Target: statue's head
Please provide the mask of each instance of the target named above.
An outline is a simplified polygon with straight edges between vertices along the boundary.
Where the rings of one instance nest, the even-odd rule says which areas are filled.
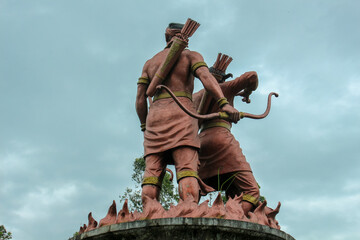
[[[231,63],[232,59],[232,58],[226,55],[224,55],[221,53],[219,53],[217,59],[212,67],[209,68],[209,70],[219,83],[220,83],[224,82],[227,78],[234,76],[230,73],[228,74],[226,74],[226,70],[229,64]]]
[[[173,36],[174,36],[178,33],[180,33],[182,28],[183,28],[184,24],[176,23],[170,23],[166,29],[165,36],[166,42],[169,42]]]

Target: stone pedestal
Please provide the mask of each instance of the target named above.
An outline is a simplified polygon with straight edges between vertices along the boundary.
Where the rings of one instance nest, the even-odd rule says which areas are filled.
[[[166,218],[164,219],[158,219],[138,221],[109,225],[87,232],[86,232],[75,238],[71,238],[71,240],[131,240],[137,239],[138,240],[182,240],[186,239],[197,240],[215,240],[223,240],[227,239],[236,240],[296,240],[291,236],[283,231],[258,224],[240,221],[209,218]]]

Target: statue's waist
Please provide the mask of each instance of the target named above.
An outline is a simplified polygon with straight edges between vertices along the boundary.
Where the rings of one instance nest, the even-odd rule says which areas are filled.
[[[173,92],[176,97],[186,97],[190,99],[192,102],[192,94],[184,91],[177,91]],[[154,102],[161,99],[171,98],[170,94],[166,92],[158,94],[156,94],[153,98],[153,102]]]
[[[207,129],[215,127],[222,127],[228,129],[230,132],[231,130],[231,124],[229,122],[222,120],[218,119],[214,119],[216,120],[207,121],[202,124],[200,128],[200,132],[201,132]]]

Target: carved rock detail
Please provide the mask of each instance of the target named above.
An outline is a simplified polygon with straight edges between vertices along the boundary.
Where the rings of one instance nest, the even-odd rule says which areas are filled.
[[[233,198],[229,198],[225,205],[224,204],[220,193],[219,193],[212,206],[208,207],[209,199],[198,205],[193,199],[189,198],[184,201],[180,200],[177,206],[172,205],[167,212],[157,200],[147,199],[147,203],[144,207],[142,212],[130,212],[128,206],[128,202],[126,199],[121,210],[117,215],[115,200],[109,208],[107,215],[102,219],[98,225],[96,220],[92,216],[91,211],[88,216],[88,226],[85,224],[81,227],[79,232],[80,234],[100,227],[117,223],[129,222],[148,219],[171,218],[181,217],[196,218],[219,218],[251,222],[269,226],[276,229],[280,229],[278,222],[275,218],[280,209],[281,203],[279,202],[276,209],[268,208],[266,200],[260,203],[254,211],[249,213],[249,218],[246,217],[242,208],[242,194]]]

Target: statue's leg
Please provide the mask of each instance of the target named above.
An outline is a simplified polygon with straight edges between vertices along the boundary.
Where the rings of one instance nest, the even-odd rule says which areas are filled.
[[[181,199],[185,201],[186,200],[191,200],[198,203],[200,196],[200,190],[197,172],[198,171],[199,163],[198,153],[196,149],[191,147],[179,147],[172,151],[173,160],[174,160],[179,188],[179,194]]]
[[[246,72],[239,77],[241,80],[239,83],[243,89],[247,88],[252,91],[256,89],[258,85],[258,77],[256,72],[254,71],[248,71],[250,72]]]
[[[150,185],[143,185],[142,188],[142,192],[141,197],[143,205],[146,205],[147,199],[150,199],[159,201],[160,187],[158,186],[152,185],[148,184]]]
[[[253,211],[258,204],[258,202],[260,195],[259,188],[257,183],[251,171],[240,171],[233,177],[235,177],[234,181],[232,183],[228,188],[226,192],[227,197],[235,197],[235,195],[240,196],[241,193],[243,193],[243,197],[242,206],[245,215],[248,216],[249,211]],[[231,174],[234,175],[234,173]]]
[[[248,80],[248,88],[251,90],[255,90],[257,88],[258,84],[258,76],[256,72],[254,71],[249,71],[251,72],[246,72],[245,74]]]
[[[185,201],[185,200],[189,200],[193,201],[197,203],[199,202],[200,194],[198,181],[196,178],[192,177],[187,177],[180,179],[178,184],[179,186],[179,194],[181,199]]]
[[[159,201],[159,198],[162,181],[163,177],[164,177],[166,165],[163,160],[163,154],[161,153],[159,154],[154,154],[148,155],[145,159],[146,166],[145,168],[143,180],[142,185],[142,192],[141,197],[143,205],[144,207],[146,204],[148,199],[155,200]]]

